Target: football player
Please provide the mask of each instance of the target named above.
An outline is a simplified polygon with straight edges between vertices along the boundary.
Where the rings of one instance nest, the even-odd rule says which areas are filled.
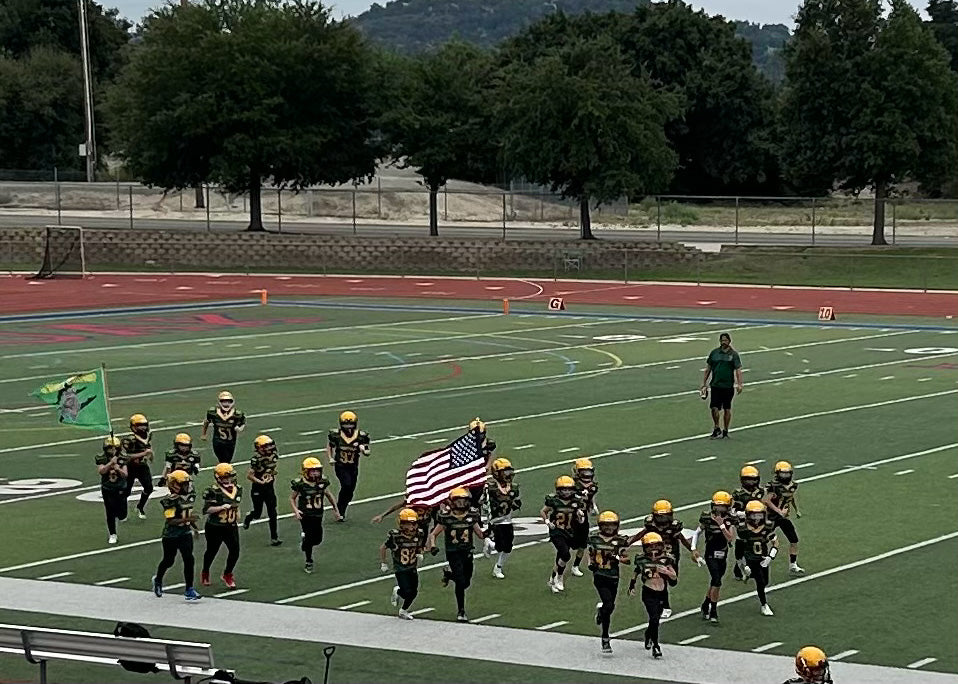
[[[798,651],[795,660],[795,669],[798,677],[787,680],[784,684],[832,684],[826,653],[816,646],[806,646]]]
[[[127,517],[127,500],[126,489],[128,474],[128,468],[127,461],[122,449],[122,442],[118,437],[110,436],[104,440],[101,454],[96,456],[95,461],[101,480],[101,495],[105,510],[108,530],[108,544],[117,544],[116,520],[124,521]]]
[[[487,431],[485,423],[478,417],[469,422],[468,431],[476,435],[479,441],[479,448],[482,455],[484,464],[490,470],[490,461],[497,446],[495,442],[488,439]],[[468,487],[472,498],[472,506],[481,511],[483,506],[486,488],[482,485]]]
[[[201,440],[207,440],[208,426],[213,425],[212,447],[215,455],[219,463],[230,463],[235,452],[237,437],[245,428],[246,420],[244,413],[236,410],[233,395],[227,391],[223,391],[218,394],[217,405],[208,409],[202,427]]]
[[[573,478],[576,489],[576,494],[585,504],[585,518],[583,522],[574,524],[573,531],[573,541],[572,546],[576,551],[575,557],[571,571],[574,576],[582,576],[583,574],[579,567],[583,559],[588,542],[590,528],[589,515],[598,514],[598,507],[595,498],[598,488],[594,478],[594,469],[591,459],[582,458],[575,461],[573,465]]]
[[[598,533],[589,537],[588,546],[590,560],[589,568],[593,573],[593,582],[599,596],[599,601],[597,605],[596,622],[601,628],[601,651],[606,654],[612,654],[609,632],[611,617],[614,610],[619,581],[619,564],[630,563],[627,554],[628,540],[619,534],[620,518],[614,511],[605,511],[598,515]]]
[[[494,553],[499,553],[492,572],[495,578],[504,580],[503,568],[512,551],[514,542],[514,529],[512,523],[512,515],[521,509],[521,502],[518,485],[513,480],[514,470],[510,461],[504,458],[496,458],[491,465],[491,476],[486,485],[486,504],[488,508],[489,528],[487,532],[484,551],[487,557],[491,557]]]
[[[330,430],[328,434],[328,442],[326,450],[328,463],[334,470],[340,484],[337,506],[343,520],[345,520],[347,508],[353,497],[357,485],[360,457],[368,457],[370,453],[370,439],[367,433],[358,429],[358,417],[353,411],[343,411],[339,417],[339,430]]]
[[[193,547],[194,537],[198,537],[198,531],[195,525],[197,517],[193,512],[195,496],[190,485],[191,477],[185,470],[175,470],[169,474],[166,485],[169,491],[168,495],[160,500],[165,522],[162,534],[162,542],[163,556],[152,579],[153,591],[158,598],[163,596],[163,579],[166,572],[174,563],[178,553],[182,557],[186,600],[191,602],[201,598],[194,587],[194,560]]]
[[[758,469],[751,465],[745,465],[740,472],[740,487],[732,491],[732,513],[736,519],[736,524],[745,519],[745,508],[748,502],[755,500],[762,501],[765,497],[765,490],[760,484],[760,475]],[[744,570],[745,566],[744,559],[744,542],[736,537],[734,544],[734,553],[735,563],[733,567],[733,574],[736,579],[745,580]]]
[[[635,590],[638,579],[642,581],[642,600],[648,615],[648,626],[645,633],[645,648],[652,651],[653,658],[662,658],[662,653],[659,641],[659,628],[667,598],[669,585],[674,586],[677,580],[676,560],[666,552],[667,547],[661,535],[656,532],[647,532],[641,537],[642,555],[636,557],[634,562],[635,570],[628,589],[629,596],[635,596]]]
[[[744,543],[745,576],[755,578],[757,596],[760,602],[762,615],[772,616],[773,612],[767,603],[765,589],[769,582],[769,566],[778,553],[778,542],[775,531],[775,523],[767,518],[765,505],[760,501],[751,501],[746,506],[745,519],[737,525],[736,534]]]
[[[210,567],[222,544],[227,547],[227,557],[224,571],[221,578],[227,587],[234,589],[236,585],[233,573],[240,554],[238,526],[242,489],[236,482],[236,473],[230,463],[219,463],[214,468],[214,485],[209,487],[204,494],[203,512],[208,516],[205,527],[206,547],[201,574],[201,585],[210,586]]]
[[[435,543],[439,534],[444,534],[444,547],[449,569],[443,571],[443,584],[447,585],[450,580],[454,581],[457,606],[457,622],[468,622],[465,610],[465,591],[470,586],[473,573],[473,549],[475,536],[482,540],[483,534],[479,524],[479,513],[472,505],[472,499],[468,489],[464,487],[456,487],[449,493],[448,506],[440,508],[437,523],[430,534],[426,545],[434,555],[439,553]]]
[[[574,525],[581,524],[586,519],[585,502],[576,495],[575,483],[572,477],[560,476],[555,483],[555,493],[546,497],[540,516],[548,527],[550,541],[556,549],[556,559],[548,584],[553,593],[564,591],[563,573],[571,557],[571,548],[574,541]]]
[[[134,484],[138,481],[142,488],[136,509],[139,519],[146,519],[146,505],[153,491],[152,476],[150,466],[154,458],[153,450],[151,444],[151,433],[148,420],[145,415],[139,413],[132,415],[129,422],[131,431],[130,435],[122,440],[122,446],[128,460],[127,467],[128,474],[125,487],[125,498],[131,495]]]
[[[173,448],[165,453],[165,462],[164,467],[156,486],[163,486],[167,481],[170,473],[181,470],[193,477],[199,473],[200,456],[192,449],[192,437],[187,433],[179,433],[174,437]],[[189,484],[192,488],[192,479]]]
[[[426,537],[422,534],[417,513],[411,508],[403,508],[397,518],[397,528],[390,531],[380,549],[380,567],[382,572],[388,572],[389,568],[386,562],[387,549],[392,552],[393,567],[397,583],[392,590],[391,601],[393,606],[399,606],[399,599],[403,600],[398,615],[401,619],[412,620],[413,616],[408,611],[417,595],[419,583],[417,567],[423,556]]]
[[[329,489],[330,481],[323,476],[322,463],[318,458],[308,457],[302,462],[301,477],[291,481],[291,489],[290,502],[294,516],[300,522],[303,534],[301,548],[305,556],[304,570],[307,574],[312,573],[314,567],[313,548],[323,542],[323,498],[329,501],[337,521],[341,519],[336,503]]]
[[[416,512],[418,517],[418,524],[424,539],[428,538],[431,524],[434,520],[437,508],[419,504],[411,504],[407,503],[404,497],[395,503],[382,513],[374,516],[371,520],[372,523],[379,524],[389,515],[404,508],[410,508]]]
[[[655,502],[652,508],[652,513],[645,518],[644,529],[629,539],[630,545],[634,544],[642,539],[647,532],[654,532],[660,535],[663,539],[670,556],[674,561],[674,571],[677,577],[679,572],[680,550],[680,545],[684,546],[691,551],[692,560],[701,566],[705,564],[697,550],[692,547],[690,540],[683,535],[683,526],[681,522],[675,519],[672,504],[667,500],[662,499]],[[668,619],[672,613],[667,587],[665,591],[662,619]]]
[[[718,491],[713,494],[709,511],[704,511],[700,516],[699,523],[692,536],[691,545],[695,550],[700,535],[705,534],[705,563],[710,575],[710,581],[706,596],[701,606],[702,619],[718,623],[717,605],[723,578],[727,568],[727,554],[730,543],[734,540],[733,524],[730,516],[732,497],[728,492]]]
[[[768,509],[768,517],[774,524],[776,528],[780,528],[789,542],[789,570],[791,575],[799,575],[804,574],[804,569],[797,564],[797,556],[799,539],[793,523],[788,517],[793,510],[797,518],[801,517],[796,498],[798,483],[793,480],[794,473],[791,464],[786,461],[780,461],[775,464],[773,480],[766,485],[766,495],[763,501]]]
[[[244,530],[248,530],[252,521],[259,519],[265,505],[268,519],[271,546],[279,546],[283,542],[278,538],[277,515],[277,499],[274,487],[278,458],[275,442],[270,436],[263,434],[254,439],[254,454],[250,461],[250,465],[246,477],[251,483],[250,496],[254,507],[245,517],[243,523]]]

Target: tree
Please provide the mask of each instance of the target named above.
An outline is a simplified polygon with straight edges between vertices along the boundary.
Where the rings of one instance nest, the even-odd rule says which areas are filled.
[[[926,10],[930,18],[930,26],[935,36],[948,52],[950,56],[950,64],[953,71],[958,71],[958,2],[954,0],[929,0]]]
[[[24,169],[78,169],[77,144],[84,136],[82,77],[79,60],[74,56],[49,47],[39,47],[18,59],[0,55],[0,158],[5,168]]]
[[[311,0],[291,4],[276,0],[205,0],[204,4],[162,7],[146,20],[141,40],[109,95],[107,105],[115,140],[131,168],[148,184],[178,190],[211,180],[233,193],[250,193],[250,230],[264,230],[261,213],[261,184],[298,189],[315,184],[338,184],[372,176],[380,150],[371,129],[376,113],[371,51],[354,27],[331,20],[328,9]]]
[[[873,187],[875,204],[872,245],[887,244],[884,237],[884,204],[890,190],[907,179],[933,184],[943,181],[958,163],[958,76],[948,68],[948,56],[906,0],[893,0],[888,18],[883,18],[880,0],[848,0],[838,5],[827,0],[807,0],[799,12],[797,32],[787,49],[787,85],[783,98],[785,153],[790,175],[801,188],[829,189],[835,184],[854,193]]]
[[[382,123],[384,133],[391,146],[391,154],[405,167],[412,167],[422,176],[429,191],[429,213],[430,235],[438,235],[437,194],[450,178],[478,182],[495,181],[498,148],[492,133],[490,101],[493,82],[493,61],[489,53],[464,43],[450,42],[439,49],[411,59],[400,61],[396,72],[398,85],[395,99],[383,116]]]
[[[666,189],[677,161],[664,132],[665,122],[679,110],[675,98],[654,87],[648,78],[633,76],[633,66],[609,36],[591,39],[578,38],[552,48],[528,62],[515,62],[506,68],[500,87],[496,119],[503,138],[504,158],[508,169],[579,202],[581,239],[594,239],[591,229],[590,203],[599,204],[625,196],[637,196]]]

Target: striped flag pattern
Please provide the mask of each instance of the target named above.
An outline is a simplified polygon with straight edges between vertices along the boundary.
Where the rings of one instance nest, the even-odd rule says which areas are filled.
[[[462,486],[467,487],[483,484],[486,477],[486,469],[480,446],[481,436],[468,432],[443,448],[424,453],[411,464],[406,476],[406,503],[433,506],[446,499],[453,488]]]

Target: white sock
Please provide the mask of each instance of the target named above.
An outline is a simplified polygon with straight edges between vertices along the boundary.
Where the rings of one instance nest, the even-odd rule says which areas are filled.
[[[498,554],[497,567],[503,568],[511,553],[501,552]]]

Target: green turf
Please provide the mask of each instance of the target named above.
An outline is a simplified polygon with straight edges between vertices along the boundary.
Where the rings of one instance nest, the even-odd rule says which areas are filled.
[[[379,575],[377,551],[388,527],[366,522],[397,499],[408,463],[437,440],[453,439],[476,414],[489,422],[490,435],[518,469],[526,516],[534,515],[553,482],[579,454],[596,457],[600,507],[616,509],[626,520],[638,519],[662,496],[672,499],[688,528],[714,489],[733,488],[741,464],[758,459],[764,474],[781,457],[800,465],[799,478],[815,478],[799,487],[801,563],[812,575],[954,532],[958,501],[950,475],[954,474],[958,346],[953,331],[801,326],[754,323],[716,325],[706,321],[613,319],[272,306],[217,311],[219,326],[197,320],[194,313],[117,317],[0,326],[0,333],[85,335],[81,341],[39,344],[36,336],[5,346],[0,357],[0,408],[31,408],[27,394],[52,374],[107,363],[118,431],[132,412],[145,412],[155,423],[154,444],[163,448],[182,428],[193,431],[220,388],[229,387],[251,420],[236,459],[245,459],[256,432],[269,428],[284,457],[280,481],[295,476],[300,458],[323,448],[324,434],[342,408],[354,408],[373,439],[373,456],[363,465],[357,496],[346,525],[329,524],[314,576],[303,575],[295,525],[280,492],[284,547],[270,548],[262,524],[245,533],[238,577],[248,592],[232,600],[272,601],[332,589],[294,604],[332,608],[364,600],[372,602],[356,610],[389,613],[390,577]],[[853,661],[902,667],[925,656],[939,659],[925,668],[957,672],[955,617],[932,611],[906,623],[914,638],[904,648],[896,631],[874,626],[940,598],[954,602],[957,587],[935,565],[955,548],[952,540],[914,550],[923,579],[907,584],[910,564],[896,556],[807,581],[769,594],[777,616],[762,619],[752,598],[723,607],[720,627],[702,626],[695,616],[674,620],[662,629],[668,645],[705,632],[711,637],[698,645],[747,650],[779,640],[782,653],[817,639],[831,651],[859,649]],[[158,506],[152,502],[147,521],[132,519],[120,528],[121,546],[107,548],[100,504],[75,497],[96,492],[95,435],[54,425],[50,411],[4,412],[0,438],[0,478],[69,478],[80,482],[67,493],[1,505],[7,537],[33,543],[6,546],[0,573],[31,578],[71,571],[66,581],[90,583],[116,577],[132,578],[118,586],[142,587],[158,561]],[[535,542],[515,550],[501,583],[491,578],[489,562],[479,560],[467,603],[471,617],[500,613],[490,624],[528,628],[566,619],[558,630],[593,635],[594,590],[588,577],[569,579],[565,595],[552,596],[546,586],[552,547]],[[706,407],[696,392],[704,359],[720,330],[731,329],[747,370],[730,441],[709,441]],[[435,607],[429,619],[454,619],[453,592],[439,588],[437,568],[427,568],[415,607]],[[672,599],[676,611],[694,609],[701,601],[707,575],[683,559],[681,582]],[[613,631],[644,623],[642,605],[623,596],[613,620]],[[292,677],[305,663],[294,647],[280,644]],[[383,681],[377,669],[351,671],[342,681]],[[474,681],[507,681],[505,673],[480,666]],[[773,568],[775,581],[785,581],[786,548]],[[748,590],[728,577],[724,597]],[[542,681],[581,681],[539,671]],[[917,513],[902,512],[915,497],[924,502]],[[62,555],[92,553],[79,558],[44,563]],[[542,540],[536,528],[518,544]],[[903,456],[865,469],[845,469]],[[253,665],[237,647],[238,663]],[[600,315],[624,309],[593,307]],[[167,581],[180,581],[177,566]]]

